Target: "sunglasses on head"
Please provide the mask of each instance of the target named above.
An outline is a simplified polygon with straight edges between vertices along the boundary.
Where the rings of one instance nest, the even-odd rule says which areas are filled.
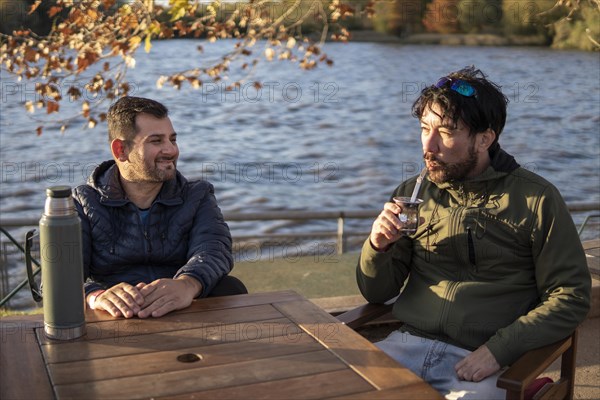
[[[443,77],[438,80],[435,86],[436,88],[440,88],[445,86],[449,83],[451,83],[450,89],[466,97],[471,97],[476,96],[477,92],[469,83],[463,80],[458,79],[454,79],[447,77]]]

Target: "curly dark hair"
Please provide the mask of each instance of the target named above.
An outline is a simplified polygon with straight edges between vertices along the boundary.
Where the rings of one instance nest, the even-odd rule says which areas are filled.
[[[471,136],[491,128],[497,135],[493,144],[497,142],[506,122],[506,114],[508,99],[501,91],[500,86],[488,80],[483,72],[472,65],[447,75],[448,83],[438,87],[434,85],[424,88],[412,107],[412,115],[420,120],[426,110],[434,104],[439,105],[442,111],[441,119],[449,118],[456,124],[460,118],[469,128]],[[464,96],[451,88],[451,83],[460,80],[468,83],[475,91],[474,96]]]
[[[109,143],[116,139],[123,139],[127,142],[131,142],[137,133],[137,127],[135,121],[137,115],[141,113],[146,113],[152,115],[157,118],[164,118],[168,116],[168,109],[160,103],[154,100],[138,97],[126,96],[113,103],[109,109],[107,116]]]

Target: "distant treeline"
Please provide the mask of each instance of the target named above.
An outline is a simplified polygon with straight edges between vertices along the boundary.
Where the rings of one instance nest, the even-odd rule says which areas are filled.
[[[414,34],[429,33],[493,34],[503,36],[532,36],[543,37],[546,44],[556,48],[571,48],[587,50],[598,49],[589,38],[600,39],[600,12],[597,5],[588,0],[580,0],[578,9],[566,20],[569,10],[566,6],[555,6],[556,0],[390,0],[377,2],[373,19],[366,16],[368,0],[346,0],[356,11],[355,16],[340,21],[349,30],[373,29],[377,31],[404,37]],[[29,8],[36,0],[0,0],[0,32],[8,34],[17,29],[28,28],[41,35],[50,31],[53,21],[47,14],[53,2],[44,0],[34,13],[29,14]],[[286,22],[290,24],[299,18],[304,17],[303,23],[297,27],[304,34],[321,30],[324,16],[319,12],[309,13],[311,0],[304,0],[305,6],[296,13],[287,17]],[[292,0],[270,2],[266,9],[273,15],[281,15]],[[222,2],[220,13],[216,14],[219,19],[226,20],[238,6],[234,3]],[[168,24],[169,18],[165,12],[161,19]],[[197,12],[201,13],[203,9],[199,7]]]
[[[544,36],[547,44],[555,48],[573,48],[593,51],[595,47],[588,35],[598,41],[600,37],[600,12],[597,5],[587,0],[581,0],[578,9],[567,19],[570,9],[561,5],[556,6],[556,0],[397,0],[381,4],[373,23],[376,30],[401,36],[429,32],[450,34],[455,33],[481,33],[501,35]]]

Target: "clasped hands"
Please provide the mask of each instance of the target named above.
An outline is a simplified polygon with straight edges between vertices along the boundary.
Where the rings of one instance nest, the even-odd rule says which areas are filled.
[[[121,283],[108,289],[97,296],[90,307],[94,309],[105,310],[115,317],[123,316],[127,319],[137,315],[139,318],[160,317],[172,311],[182,309],[191,305],[193,299],[199,295],[202,289],[201,283],[193,277],[182,275],[175,279],[158,279],[148,284],[140,283],[134,286],[127,283]]]

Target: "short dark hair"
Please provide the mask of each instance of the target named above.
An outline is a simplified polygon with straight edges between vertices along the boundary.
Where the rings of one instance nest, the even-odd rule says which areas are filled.
[[[137,133],[137,127],[135,123],[136,116],[141,113],[146,113],[152,115],[157,118],[164,118],[168,116],[168,109],[160,103],[154,100],[138,97],[126,96],[113,103],[109,109],[107,116],[109,143],[116,139],[123,139],[128,142],[132,141]]]
[[[440,105],[442,111],[442,119],[447,117],[456,123],[460,119],[469,127],[471,136],[491,128],[496,134],[494,144],[497,142],[506,122],[506,110],[509,99],[501,92],[500,86],[488,80],[482,71],[471,66],[449,74],[446,78],[465,81],[475,89],[475,95],[469,97],[452,90],[450,84],[445,84],[440,87],[434,85],[424,88],[412,107],[412,115],[420,120],[426,110],[434,104]]]

